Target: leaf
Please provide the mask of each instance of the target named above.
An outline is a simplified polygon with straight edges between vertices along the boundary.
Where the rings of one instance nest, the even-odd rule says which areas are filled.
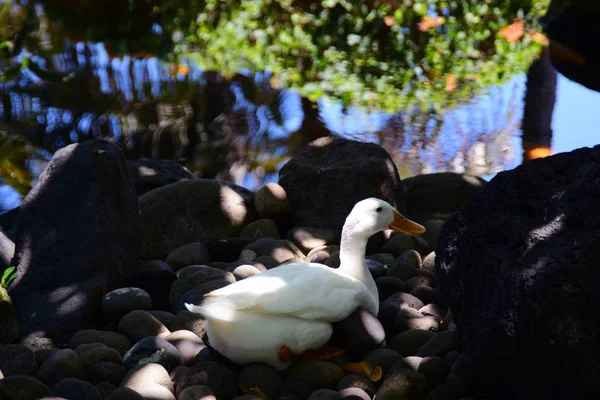
[[[17,277],[18,273],[15,266],[10,266],[12,267],[9,267],[3,272],[2,277],[0,280],[0,284],[3,288],[8,289],[11,284],[14,280]]]

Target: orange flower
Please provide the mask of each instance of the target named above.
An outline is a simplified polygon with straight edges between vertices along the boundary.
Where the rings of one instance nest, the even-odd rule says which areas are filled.
[[[443,17],[440,17],[432,18],[427,15],[422,18],[422,19],[418,26],[418,29],[422,32],[427,32],[428,30],[444,23],[445,21]]]
[[[445,91],[449,92],[453,92],[457,87],[457,83],[456,79],[453,74],[452,75],[451,73],[446,76],[446,82]]]
[[[516,19],[513,23],[509,25],[502,29],[498,32],[499,36],[503,37],[510,43],[516,42],[518,40],[523,36],[524,32],[524,23],[520,19]]]
[[[385,16],[384,19],[383,19],[386,26],[390,27],[395,23],[395,19],[394,16]]]
[[[532,36],[533,41],[539,43],[544,44],[548,43],[548,39],[547,36],[532,29],[531,28],[528,32],[528,34]]]

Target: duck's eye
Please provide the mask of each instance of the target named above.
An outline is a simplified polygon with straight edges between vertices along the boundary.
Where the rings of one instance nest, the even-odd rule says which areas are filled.
[[[378,207],[376,210],[377,213],[378,211],[378,213],[382,211],[382,207]]]

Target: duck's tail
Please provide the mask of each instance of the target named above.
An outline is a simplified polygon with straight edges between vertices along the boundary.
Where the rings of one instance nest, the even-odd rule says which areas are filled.
[[[230,308],[224,306],[214,305],[206,304],[208,305],[195,305],[186,303],[185,305],[188,310],[195,313],[199,314],[203,316],[208,320],[225,321],[233,321],[235,312]]]

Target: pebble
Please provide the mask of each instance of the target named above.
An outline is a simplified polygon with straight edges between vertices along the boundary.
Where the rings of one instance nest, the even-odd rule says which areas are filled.
[[[382,348],[373,350],[366,354],[362,360],[369,363],[373,368],[377,367],[381,368],[384,376],[388,373],[391,367],[403,358],[399,353],[389,348]]]
[[[101,394],[98,391],[92,384],[82,380],[74,378],[65,378],[56,383],[53,390],[53,395],[56,396],[63,397],[66,399],[74,399],[97,400],[102,400]]]
[[[436,334],[429,340],[420,347],[416,355],[423,357],[445,357],[452,349],[453,351],[456,344],[456,333],[452,331],[444,331]]]
[[[414,235],[401,232],[394,232],[389,239],[385,242],[381,248],[381,252],[390,253],[395,257],[399,257],[404,253],[409,250],[418,248],[417,240]]]
[[[34,374],[37,369],[37,362],[33,351],[29,348],[21,344],[0,344],[0,370],[5,376]]]
[[[280,392],[277,399],[280,400],[284,399],[288,400],[307,399],[317,388],[311,386],[299,381],[287,378],[282,381]]]
[[[313,249],[333,244],[338,240],[338,233],[330,229],[322,229],[310,227],[293,227],[286,236],[303,251],[308,253]]]
[[[349,388],[347,388],[339,391],[340,396],[341,394],[342,399],[351,400],[371,400],[371,396],[364,390],[359,388],[353,387]]]
[[[420,299],[425,305],[435,302],[437,299],[437,294],[436,290],[429,286],[418,286],[410,290],[410,294]]]
[[[254,388],[258,388],[268,399],[275,399],[280,389],[282,380],[278,371],[271,367],[264,364],[251,364],[244,367],[239,374],[239,383],[243,390],[247,393]]]
[[[167,371],[162,365],[154,363],[147,363],[136,367],[128,373],[122,381],[121,386],[133,390],[145,398],[153,399],[168,400],[175,399],[174,392],[174,386]]]
[[[308,400],[341,400],[342,398],[341,394],[336,391],[328,389],[321,389],[314,391],[308,398]]]
[[[254,251],[246,249],[241,252],[239,256],[239,260],[242,261],[247,262],[249,263],[254,261],[259,256]]]
[[[192,332],[187,330],[177,330],[165,337],[165,340],[176,348],[180,356],[181,364],[186,365],[191,365],[199,352],[206,348],[206,346],[202,339]]]
[[[423,359],[422,357],[414,356],[404,357],[404,362],[408,367],[408,369],[410,369],[416,372],[417,371],[420,364]],[[399,369],[397,365],[395,369]]]
[[[411,264],[405,262],[399,261],[395,261],[389,271],[391,275],[400,279],[405,282],[411,279],[411,278],[420,276],[420,271]]]
[[[425,357],[419,364],[417,372],[421,373],[428,377],[431,383],[435,386],[437,386],[444,382],[450,370],[450,368],[447,364],[442,358],[436,357]]]
[[[161,261],[154,260],[154,261],[144,263],[140,266],[140,270],[132,277],[126,281],[126,286],[135,287],[144,290],[151,298],[154,309],[165,310],[169,310],[169,304],[168,300],[171,284],[177,279],[177,275],[169,265]]]
[[[385,339],[385,332],[383,327],[378,319],[363,308],[359,308],[343,320],[332,324],[333,328],[333,332],[330,341],[331,344],[337,347],[345,349],[349,356],[355,358],[359,358],[363,356],[370,350],[380,347]]]
[[[95,383],[108,382],[116,386],[118,386],[126,374],[127,371],[125,367],[120,364],[115,363],[110,361],[101,361],[94,364],[89,368],[88,373],[88,379],[91,383]]]
[[[388,347],[396,351],[405,357],[416,355],[420,348],[430,339],[435,335],[435,333],[427,330],[409,330],[400,333],[394,337],[388,345]]]
[[[206,319],[199,314],[186,310],[178,312],[173,321],[172,320],[171,328],[173,332],[177,331],[184,330],[190,331],[200,338],[204,337],[205,331]]]
[[[378,289],[379,297],[380,301],[382,302],[390,296],[396,293],[406,291],[406,286],[404,282],[400,279],[396,277],[392,276],[386,276],[374,279]]]
[[[400,262],[406,263],[411,265],[416,268],[421,268],[423,261],[420,253],[414,249],[410,249],[400,255],[397,260]]]
[[[423,398],[428,390],[424,375],[408,369],[399,369],[390,373],[385,379],[377,391],[375,396],[377,400],[385,400],[400,399],[403,394],[407,399],[418,398]]]
[[[257,240],[247,245],[244,250],[248,249],[254,251],[259,256],[269,256],[275,259],[278,264],[291,258],[298,257],[305,257],[300,251],[292,251],[297,246],[293,245],[293,249],[289,244],[292,242],[265,237]]]
[[[423,259],[423,263],[421,267],[422,271],[427,271],[433,274],[435,273],[435,259],[436,255],[435,252],[431,252]]]
[[[254,197],[254,204],[258,215],[262,218],[271,218],[276,220],[287,219],[291,216],[291,207],[285,190],[278,183],[269,183],[257,190]]]
[[[210,256],[208,248],[202,242],[194,242],[179,247],[171,251],[166,258],[166,263],[175,271],[191,265],[201,265],[210,262]]]
[[[207,267],[209,268],[213,268],[215,267],[210,267],[206,265],[191,265],[181,269],[176,272],[177,279],[182,280],[186,280],[191,277],[191,276],[197,272],[201,271]],[[220,268],[215,268],[218,269]]]
[[[4,400],[36,400],[46,396],[50,396],[52,393],[50,389],[44,384],[38,380],[28,376],[14,375],[16,376],[10,376],[0,379],[0,395],[5,395],[1,398]]]
[[[34,353],[36,360],[36,361],[38,368],[51,356],[54,352],[58,351],[58,349],[40,349]]]
[[[75,350],[80,360],[83,367],[86,372],[93,364],[103,361],[109,361],[118,364],[122,364],[122,357],[118,351],[101,343],[92,343],[88,344],[80,344]]]
[[[277,224],[271,219],[266,218],[262,218],[251,222],[247,225],[240,231],[239,236],[242,237],[256,238],[256,239],[265,237],[277,239],[281,238]]]
[[[131,342],[126,336],[119,333],[99,330],[78,330],[73,336],[69,342],[68,347],[73,350],[82,344],[101,343],[116,350],[123,356],[131,346]]]
[[[119,387],[108,396],[104,400],[145,400],[143,396],[139,393],[132,389],[125,387]]]
[[[441,310],[440,309],[436,304],[430,303],[419,309],[419,310],[422,314],[431,316],[435,317],[439,322],[443,319],[443,315]]]
[[[317,360],[297,360],[291,364],[287,371],[287,377],[317,389],[324,388],[332,389],[336,388],[340,380],[345,374],[342,368],[334,364],[325,361]]]
[[[373,279],[377,279],[379,278],[386,277],[387,271],[385,265],[377,261],[369,259],[365,260],[366,265]]]
[[[227,280],[214,280],[199,285],[189,290],[179,297],[179,300],[174,304],[172,304],[172,309],[176,312],[186,310],[185,304],[200,304],[203,300],[205,295],[215,290],[228,286],[231,282]],[[235,279],[231,273],[228,273],[231,275],[231,279]]]
[[[161,338],[149,336],[142,339],[135,344],[123,357],[123,365],[129,370],[141,365],[148,363],[154,363],[162,365],[168,372],[181,364],[181,357],[177,349],[172,344]]]
[[[216,396],[215,396],[213,391],[207,386],[203,385],[193,385],[195,386],[190,386],[185,389],[178,395],[177,400],[217,400]]]
[[[339,245],[329,245],[327,246],[323,246],[315,248],[310,251],[305,258],[307,262],[323,263],[335,252],[339,252]]]
[[[440,329],[439,320],[431,316],[425,316],[418,311],[412,308],[406,308],[399,311],[396,317],[395,324],[395,329],[397,332],[401,332],[413,329],[432,331],[436,332]]]
[[[115,384],[105,381],[101,381],[103,382],[98,382],[95,386],[98,391],[103,399],[105,399],[118,388]]]
[[[433,281],[429,278],[424,276],[415,276],[405,281],[407,287],[407,291],[410,292],[416,288],[422,286],[430,287],[430,289],[433,285]]]
[[[234,398],[238,393],[238,385],[236,377],[233,372],[223,365],[213,361],[203,361],[197,363],[188,369],[186,373],[181,378],[177,387],[177,395],[179,396],[183,390],[190,386],[199,385],[204,385],[210,388],[218,399],[225,398]]]
[[[157,319],[145,311],[139,310],[134,310],[123,317],[118,324],[118,331],[130,339],[131,341],[136,342],[148,336],[157,336],[164,333],[169,333],[169,330]]]
[[[79,357],[75,351],[71,349],[62,349],[53,353],[40,368],[37,375],[40,380],[51,388],[60,380],[66,378],[75,378],[82,379],[85,375],[83,366]]]
[[[339,382],[337,388],[338,392],[348,388],[357,388],[362,390],[366,392],[370,396],[374,395],[376,388],[375,384],[365,377],[353,374],[350,374],[343,377]]]
[[[389,253],[376,253],[378,254],[373,254],[366,257],[369,260],[375,261],[385,266],[390,267],[392,266],[395,260],[395,256]]]
[[[27,336],[22,339],[21,340],[20,344],[28,348],[35,353],[39,350],[50,350],[55,348],[53,340],[49,338],[31,336]]]
[[[428,250],[434,251],[437,247],[438,240],[441,232],[444,225],[445,221],[441,220],[427,220],[422,223],[426,230],[421,236],[428,244]]]
[[[274,258],[270,256],[263,255],[256,258],[252,265],[260,271],[263,272],[267,270],[271,269],[279,265],[281,263]]]
[[[261,272],[261,271],[254,266],[252,265],[247,264],[243,264],[236,267],[234,268],[232,272],[236,280],[237,281],[245,279],[249,277],[257,274]]]
[[[339,251],[334,251],[326,261],[327,262],[323,263],[331,268],[339,268],[340,264],[340,255]]]
[[[172,322],[175,318],[175,315],[172,313],[167,311],[159,310],[149,310],[147,312],[161,322],[168,329],[172,328],[171,327]]]

